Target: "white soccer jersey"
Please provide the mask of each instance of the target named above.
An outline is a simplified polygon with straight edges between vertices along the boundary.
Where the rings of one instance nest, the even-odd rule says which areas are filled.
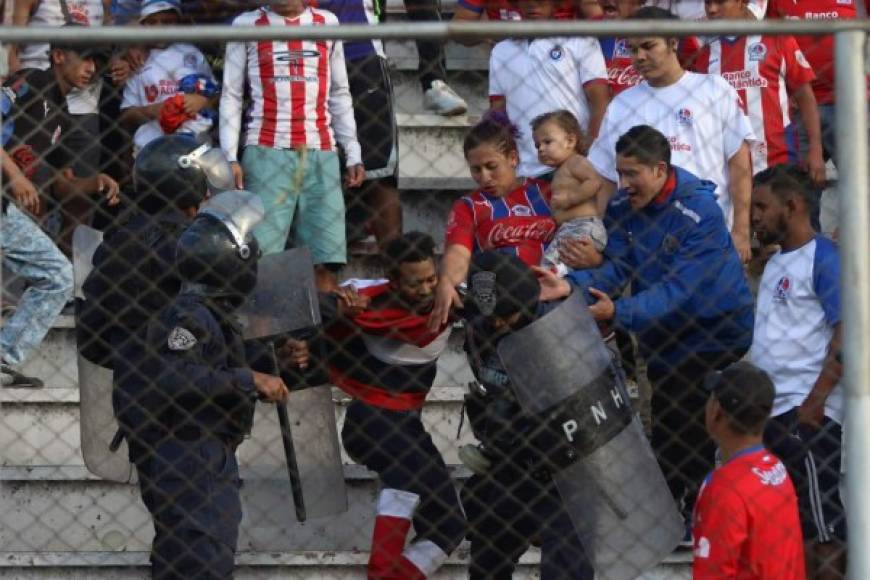
[[[826,238],[819,236],[796,250],[776,253],[766,264],[758,292],[753,342],[750,352],[751,361],[768,373],[776,388],[773,416],[780,415],[801,404],[809,393],[821,372],[835,326],[840,320],[839,267],[838,251],[833,242]],[[842,385],[838,385],[827,399],[825,413],[830,418],[842,424],[844,414]]]
[[[507,40],[500,42],[493,48],[490,59],[489,93],[491,97],[505,97],[508,117],[520,132],[519,147],[520,164],[517,171],[521,176],[535,177],[552,170],[538,161],[530,124],[535,117],[548,112],[563,109],[573,112],[583,129],[587,129],[590,115],[583,85],[594,82],[608,83],[606,64],[597,40],[588,38],[544,38],[532,40]]]
[[[608,180],[618,182],[615,147],[619,137],[636,125],[649,125],[664,134],[671,143],[671,162],[703,179],[713,181],[717,186],[717,200],[724,213],[729,230],[733,222],[733,208],[729,189],[728,162],[737,152],[744,141],[752,142],[755,138],[749,122],[741,107],[737,92],[720,76],[686,72],[679,81],[667,87],[653,88],[645,81],[620,93],[611,102],[605,115],[598,137],[590,149],[588,159],[599,173]]]
[[[178,84],[181,79],[192,74],[202,75],[215,82],[211,69],[201,51],[193,45],[185,43],[174,43],[163,49],[151,49],[144,65],[125,84],[121,109],[144,106],[162,102],[174,96],[178,90]],[[151,120],[139,126],[134,135],[134,147],[138,150],[164,134],[157,119]],[[205,143],[213,121],[198,114],[196,118],[185,122],[176,132],[190,132]]]
[[[242,98],[246,79],[250,90],[251,105],[246,114],[247,125],[244,145],[257,145],[270,148],[335,150],[336,137],[346,153],[348,166],[361,163],[361,151],[356,136],[356,128],[341,41],[308,41],[227,43],[220,112],[220,139],[222,148],[229,159],[236,160],[241,130]],[[339,23],[331,12],[308,7],[298,18],[285,18],[266,8],[243,13],[234,20],[234,26],[316,26]]]

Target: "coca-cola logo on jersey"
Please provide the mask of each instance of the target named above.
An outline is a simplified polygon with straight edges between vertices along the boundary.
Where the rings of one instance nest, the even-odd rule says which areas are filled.
[[[489,231],[486,237],[486,246],[492,248],[513,245],[526,241],[547,242],[552,236],[556,225],[550,218],[536,218],[532,221],[513,222],[505,220],[496,222]]]
[[[623,68],[619,67],[613,67],[608,70],[608,78],[611,83],[621,86],[633,86],[638,84],[641,80],[641,76],[633,66],[631,65]]]

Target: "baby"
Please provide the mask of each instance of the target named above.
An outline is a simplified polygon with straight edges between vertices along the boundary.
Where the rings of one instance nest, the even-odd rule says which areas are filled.
[[[559,110],[536,117],[532,122],[533,137],[540,162],[555,169],[551,185],[551,208],[554,219],[559,227],[542,260],[542,266],[551,269],[561,276],[567,275],[568,268],[560,259],[561,244],[567,240],[587,240],[599,252],[603,251],[607,241],[607,234],[599,214],[598,203],[598,193],[602,185],[600,178],[585,157],[579,153],[584,144],[584,135],[575,116],[567,110]]]

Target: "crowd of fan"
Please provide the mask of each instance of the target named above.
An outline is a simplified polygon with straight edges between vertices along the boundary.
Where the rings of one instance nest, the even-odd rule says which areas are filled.
[[[676,494],[691,508],[695,488],[710,466],[693,458],[703,434],[704,397],[697,388],[707,374],[749,354],[772,377],[777,394],[772,425],[804,439],[788,464],[806,462],[808,532],[833,578],[844,567],[845,520],[838,492],[843,411],[839,375],[840,320],[837,246],[818,236],[820,191],[827,185],[826,162],[836,165],[832,38],[759,36],[711,38],[545,38],[497,41],[491,51],[488,90],[492,111],[466,138],[464,154],[479,190],[457,201],[449,219],[432,320],[446,320],[474,253],[494,248],[513,252],[557,287],[561,278],[586,292],[596,318],[626,341],[636,332],[653,387],[653,440]],[[402,232],[395,107],[384,47],[376,40],[343,43],[336,41],[241,42],[199,47],[185,42],[119,49],[112,53],[62,44],[10,46],[2,101],[3,127],[4,227],[1,235],[4,267],[28,280],[28,288],[2,329],[4,386],[40,383],[18,372],[72,294],[71,241],[77,223],[105,227],[135,198],[129,179],[135,154],[154,139],[169,133],[188,133],[200,143],[220,148],[232,167],[235,184],[262,197],[268,218],[256,231],[263,252],[278,252],[289,242],[312,250],[321,291],[335,288],[347,257],[346,210],[356,203],[369,207],[369,228],[382,245]],[[643,300],[646,265],[614,252],[624,233],[612,219],[619,201],[634,205],[649,186],[657,194],[636,207],[665,203],[680,184],[674,166],[712,183],[731,251],[745,264],[770,260],[760,280],[755,316],[743,268],[719,293],[735,329],[710,328],[694,334],[673,330],[686,317],[705,319],[711,298],[694,296],[705,276],[704,242],[675,229],[649,254],[687,263],[678,300],[673,293]],[[230,23],[241,26],[312,26],[337,23],[378,23],[386,7],[380,3],[288,0],[260,6],[245,2],[6,0],[7,24],[76,27]],[[856,18],[860,9],[850,0],[677,0],[644,6],[643,0],[558,1],[458,0],[453,19],[655,19]],[[467,105],[446,82],[443,45],[420,41],[418,47],[423,108],[441,115],[465,114]],[[591,269],[606,270],[609,261],[614,268],[638,268],[604,291]],[[435,2],[405,0],[413,20],[440,19]],[[680,211],[698,225],[709,217],[687,203]],[[627,134],[648,145],[652,156],[623,141]],[[698,313],[667,311],[663,304],[680,308],[702,303]]]

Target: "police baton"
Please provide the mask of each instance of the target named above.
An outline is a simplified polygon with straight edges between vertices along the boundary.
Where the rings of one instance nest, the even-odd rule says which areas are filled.
[[[286,404],[278,402],[276,405],[287,467],[288,475],[290,482],[296,517],[299,522],[305,522],[307,517],[301,481],[292,434],[292,430]],[[276,354],[274,342],[268,342],[268,356],[271,367],[270,375],[281,376]]]

